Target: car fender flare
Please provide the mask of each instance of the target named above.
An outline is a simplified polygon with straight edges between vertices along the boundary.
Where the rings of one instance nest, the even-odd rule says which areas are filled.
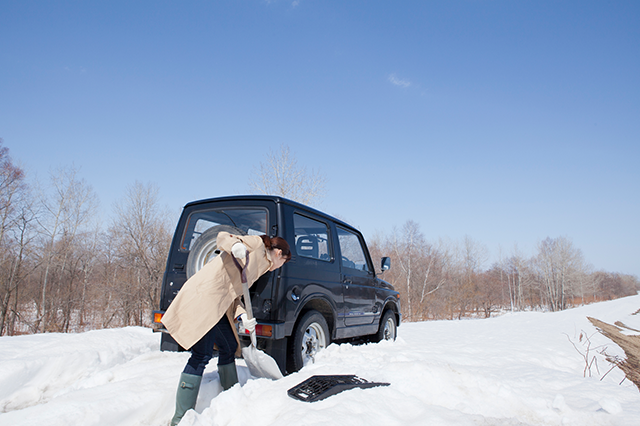
[[[385,300],[383,304],[383,308],[381,314],[381,318],[386,310],[391,310],[395,313],[397,326],[400,326],[401,320],[401,312],[400,308],[399,299],[395,296],[388,296]]]
[[[337,315],[337,308],[331,299],[322,293],[309,293],[302,298],[299,302],[294,313],[295,320],[292,322],[285,332],[287,336],[291,336],[296,325],[301,317],[307,312],[311,310],[315,310],[322,314],[325,318],[329,327],[329,331],[333,338],[335,334]]]

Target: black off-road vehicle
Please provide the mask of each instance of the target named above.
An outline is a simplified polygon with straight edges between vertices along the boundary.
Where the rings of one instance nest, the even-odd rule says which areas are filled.
[[[314,358],[317,351],[334,342],[362,339],[375,341],[395,339],[397,327],[400,323],[400,306],[399,295],[390,284],[378,278],[367,247],[361,233],[344,222],[304,205],[281,197],[269,196],[232,196],[191,202],[185,206],[174,235],[162,284],[160,310],[154,312],[154,330],[162,331],[161,350],[183,350],[164,329],[160,321],[163,314],[187,279],[219,253],[216,243],[217,234],[221,231],[242,235],[259,235],[280,236],[288,241],[292,250],[292,259],[278,270],[263,275],[250,289],[254,316],[257,320],[258,347],[273,357],[284,374],[297,371]],[[380,271],[390,268],[390,258],[381,258]],[[244,342],[248,344],[248,336],[240,334]]]

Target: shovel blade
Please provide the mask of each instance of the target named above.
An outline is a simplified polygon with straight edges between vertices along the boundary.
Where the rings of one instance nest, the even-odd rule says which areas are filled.
[[[283,376],[275,360],[267,354],[259,350],[254,345],[249,345],[249,346],[242,348],[242,354],[251,375],[255,377],[268,378],[274,380],[282,378]]]

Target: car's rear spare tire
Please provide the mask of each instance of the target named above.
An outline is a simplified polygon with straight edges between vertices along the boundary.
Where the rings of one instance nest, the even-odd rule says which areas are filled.
[[[219,232],[227,232],[231,234],[242,235],[247,235],[242,231],[235,227],[227,225],[218,225],[210,228],[203,232],[191,246],[187,261],[186,268],[187,278],[191,277],[210,261],[217,256],[220,252],[217,246],[217,236]]]

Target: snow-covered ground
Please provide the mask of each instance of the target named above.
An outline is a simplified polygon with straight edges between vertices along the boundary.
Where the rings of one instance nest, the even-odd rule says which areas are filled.
[[[630,315],[640,309],[640,295],[556,313],[517,313],[486,320],[443,321],[401,324],[397,341],[365,345],[331,345],[317,357],[316,363],[278,381],[251,378],[242,360],[237,361],[241,384],[222,394],[214,359],[205,374],[196,412],[188,412],[181,425],[365,425],[509,425],[615,425],[640,426],[640,392],[617,368],[602,378],[611,366],[596,351],[597,346],[605,345],[610,353],[623,354],[620,349],[595,331],[585,317],[590,316],[612,323],[619,320],[640,330],[640,315]],[[159,336],[144,328],[125,328],[74,334],[51,334],[0,338],[0,425],[66,426],[71,425],[167,425],[172,414],[177,381],[188,355],[184,353],[163,353],[159,351]],[[388,387],[350,390],[314,403],[300,402],[287,396],[288,389],[315,374],[354,374],[366,380],[391,383]],[[586,344],[579,336],[583,331],[590,340],[589,360],[597,356],[598,373],[594,364],[590,375],[584,376]]]

